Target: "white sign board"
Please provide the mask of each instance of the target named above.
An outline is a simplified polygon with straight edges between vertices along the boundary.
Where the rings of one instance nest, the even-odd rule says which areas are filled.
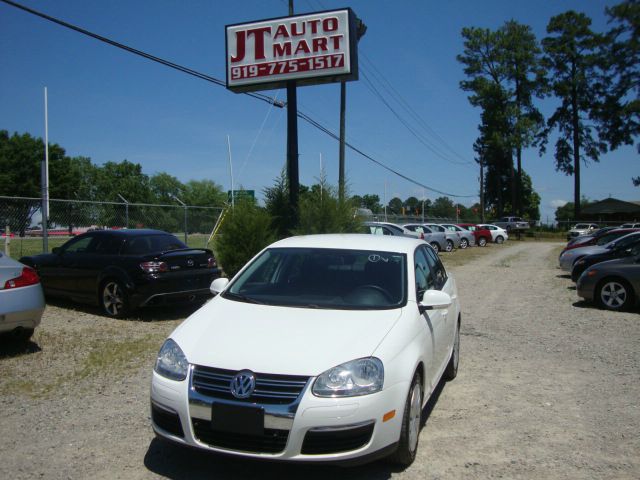
[[[298,85],[304,85],[357,79],[357,52],[356,45],[355,16],[350,9],[336,10],[260,21],[244,24],[226,26],[226,46],[227,88],[240,92],[278,88],[283,87],[285,82],[295,80]]]

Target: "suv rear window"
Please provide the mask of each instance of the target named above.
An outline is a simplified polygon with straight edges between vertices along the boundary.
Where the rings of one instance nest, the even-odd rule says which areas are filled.
[[[161,234],[159,235],[145,235],[137,236],[127,240],[127,243],[124,252],[126,254],[141,254],[168,251],[186,248],[185,244],[172,235],[166,234]]]

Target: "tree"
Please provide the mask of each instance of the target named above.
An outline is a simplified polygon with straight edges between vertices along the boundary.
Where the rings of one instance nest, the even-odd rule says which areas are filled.
[[[405,200],[404,205],[407,213],[411,215],[415,215],[419,214],[421,205],[421,202],[414,196],[410,196]]]
[[[294,230],[294,234],[343,233],[356,232],[359,225],[359,221],[354,214],[354,204],[350,201],[340,201],[337,189],[327,183],[326,178],[323,174],[318,184],[314,184],[309,191],[300,196],[299,211],[299,224]]]
[[[603,41],[603,37],[594,33],[591,29],[591,20],[585,14],[569,11],[551,18],[547,27],[548,36],[542,40],[544,51],[543,65],[548,69],[550,87],[561,104],[548,120],[540,151],[544,151],[548,136],[551,130],[557,130],[559,136],[555,145],[556,169],[574,177],[574,216],[578,217],[580,210],[580,164],[587,159],[599,162],[599,155],[606,151],[606,144],[593,136],[594,126],[589,123],[597,90],[597,70],[600,59],[597,52]]]
[[[434,200],[432,210],[432,216],[439,218],[455,218],[456,214],[456,209],[453,202],[450,198],[446,197],[439,197]]]
[[[576,220],[575,213],[575,207],[573,202],[567,202],[564,206],[556,208],[555,217],[556,222],[566,222]],[[588,205],[593,202],[583,196],[580,203],[583,207]]]
[[[397,197],[393,197],[389,202],[387,206],[391,213],[399,215],[400,214],[402,214],[403,208],[403,203],[401,199]]]
[[[352,201],[357,207],[370,209],[374,213],[378,213],[382,210],[382,206],[380,203],[380,199],[378,195],[374,194],[366,194],[363,196],[355,195],[352,197]]]
[[[285,238],[291,235],[292,231],[295,227],[294,223],[295,217],[293,214],[291,205],[289,201],[289,195],[288,182],[285,169],[283,169],[272,187],[265,188],[263,192],[266,210],[270,216],[271,220],[271,227],[278,238]]]
[[[545,91],[545,85],[543,71],[540,60],[541,52],[537,40],[530,27],[511,20],[505,23],[501,30],[502,50],[506,67],[506,75],[510,83],[509,93],[512,119],[511,142],[515,149],[517,162],[516,185],[516,203],[513,211],[517,211],[519,215],[523,216],[523,204],[522,149],[531,146],[544,124],[543,116],[533,103],[533,96],[541,97]]]
[[[543,124],[543,117],[533,103],[533,97],[543,95],[544,84],[540,61],[540,49],[531,28],[511,20],[495,31],[478,28],[463,28],[464,47],[464,53],[456,58],[466,66],[464,71],[468,78],[460,82],[461,88],[472,93],[469,98],[471,104],[482,108],[481,136],[474,146],[480,157],[476,160],[481,164],[481,177],[484,181],[484,167],[488,178],[481,188],[492,188],[501,195],[496,200],[498,210],[501,215],[503,205],[509,203],[514,211],[521,212],[523,203],[522,194],[522,149],[532,145]],[[506,198],[502,185],[507,181],[509,186]],[[513,157],[514,152],[517,160],[517,171],[514,170]]]
[[[604,63],[599,83],[598,101],[595,106],[594,117],[597,121],[598,132],[601,138],[607,142],[609,149],[614,150],[623,145],[631,145],[640,132],[640,100],[638,96],[640,88],[640,2],[634,0],[624,2],[612,7],[607,7],[605,11],[614,27],[606,35],[607,41],[602,44],[601,58]],[[633,181],[636,186],[640,185],[640,177],[635,177]]]

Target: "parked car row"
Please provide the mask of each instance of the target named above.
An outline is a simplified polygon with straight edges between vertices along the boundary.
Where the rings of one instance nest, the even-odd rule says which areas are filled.
[[[578,296],[603,308],[614,310],[624,310],[635,306],[639,300],[640,288],[640,228],[608,228],[594,231],[591,235],[585,235],[572,239],[559,256],[559,267],[566,272],[570,272],[572,281],[576,283]]]
[[[472,224],[468,223],[452,224],[414,223],[399,225],[388,222],[378,222],[368,221],[363,224],[363,232],[378,235],[394,235],[416,237],[424,240],[431,245],[436,252],[444,251],[450,252],[457,248],[463,249],[475,245],[483,247],[490,243],[501,244],[509,238],[507,231],[495,225],[487,224]]]

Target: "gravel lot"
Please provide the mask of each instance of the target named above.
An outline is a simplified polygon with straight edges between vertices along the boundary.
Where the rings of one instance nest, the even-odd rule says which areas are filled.
[[[2,478],[109,479],[173,478],[177,479],[320,478],[378,479],[395,478],[445,479],[474,478],[640,478],[640,352],[640,319],[637,313],[608,313],[579,302],[572,283],[556,266],[560,243],[510,242],[504,245],[458,252],[443,257],[458,281],[463,311],[460,372],[457,379],[439,389],[437,398],[426,408],[417,461],[403,472],[380,462],[352,469],[330,467],[290,465],[231,459],[177,447],[155,439],[149,424],[148,391],[154,356],[164,337],[191,312],[187,309],[145,311],[140,319],[112,320],[96,315],[96,310],[61,302],[48,306],[42,323],[27,352],[16,352],[6,342],[0,344],[0,457]]]

